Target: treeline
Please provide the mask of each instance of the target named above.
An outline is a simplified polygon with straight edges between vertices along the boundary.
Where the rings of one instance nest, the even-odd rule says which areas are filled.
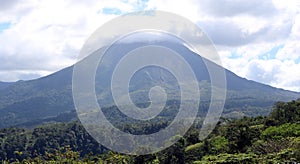
[[[199,130],[196,125],[190,129],[187,134],[180,139],[176,144],[158,153],[142,156],[132,156],[120,154],[107,150],[96,142],[84,129],[79,122],[55,124],[35,128],[31,130],[16,128],[0,129],[0,157],[3,163],[7,162],[36,163],[49,163],[53,162],[66,163],[147,163],[279,163],[300,162],[300,100],[288,102],[279,102],[275,104],[270,116],[266,117],[261,116],[253,118],[246,117],[236,120],[221,118],[218,124],[212,133],[204,141],[198,140]],[[148,129],[147,132],[153,131],[157,131],[160,127],[164,127],[166,123],[159,122],[150,126],[142,124],[138,129]],[[129,131],[130,125],[126,125],[124,131]]]
[[[25,159],[32,158],[40,157],[44,158],[48,154],[54,154],[64,148],[68,147],[74,151],[79,152],[79,156],[84,156],[90,153],[95,154],[100,154],[104,152],[104,148],[95,141],[85,130],[82,125],[77,122],[71,123],[61,123],[38,127],[31,130],[18,128],[9,128],[0,130],[0,160],[13,161],[17,160],[21,161]]]

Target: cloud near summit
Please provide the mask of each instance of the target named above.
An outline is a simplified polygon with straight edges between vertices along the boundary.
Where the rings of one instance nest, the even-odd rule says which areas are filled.
[[[47,1],[30,0],[26,1],[10,0],[12,1],[0,1],[0,58],[1,62],[0,69],[0,81],[14,81],[22,79],[32,79],[52,73],[75,63],[77,56],[82,45],[91,33],[104,23],[121,14],[148,9],[154,9],[172,12],[183,16],[198,24],[208,35],[215,45],[222,60],[223,66],[240,76],[277,87],[296,91],[300,91],[300,1],[296,0],[285,1],[277,0],[267,0],[263,1],[257,0],[248,1],[226,0],[190,0],[185,1],[167,0],[163,1],[159,0],[119,0],[61,1],[57,0]]]

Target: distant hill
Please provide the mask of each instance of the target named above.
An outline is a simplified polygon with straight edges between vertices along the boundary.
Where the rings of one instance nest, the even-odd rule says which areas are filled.
[[[75,110],[72,97],[72,79],[73,65],[50,75],[38,79],[26,81],[20,81],[12,84],[6,83],[0,83],[0,127],[4,127],[40,124],[44,122],[58,121],[69,121],[76,118]],[[231,71],[226,70],[227,86],[227,98],[223,115],[229,117],[255,116],[260,115],[268,115],[274,103],[278,101],[288,101],[296,99],[300,97],[300,93],[285,90],[276,88],[239,77]],[[138,73],[133,79],[130,87],[130,91],[135,102],[140,103],[147,102],[147,97],[148,89],[157,84],[164,84],[166,88],[171,88],[170,93],[176,92],[176,84],[166,82],[172,81],[172,76],[166,71],[159,70],[156,68],[145,68]],[[205,59],[191,51],[182,44],[172,41],[165,40],[152,43],[171,48],[184,57],[196,74],[201,90],[201,104],[209,103],[210,93],[210,78],[206,67],[203,62]],[[113,55],[106,60],[112,63],[107,64],[97,72],[96,79],[96,89],[99,102],[108,106],[113,105],[109,91],[110,77],[115,63],[123,56]],[[125,53],[136,47],[150,43],[121,43],[116,45],[111,53],[116,53],[120,52]],[[172,99],[177,99],[176,95],[171,95]]]
[[[8,87],[14,83],[15,82],[1,82],[0,80],[0,90],[4,89]]]

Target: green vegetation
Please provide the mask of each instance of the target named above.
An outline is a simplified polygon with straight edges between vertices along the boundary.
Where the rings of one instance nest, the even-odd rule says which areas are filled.
[[[262,135],[261,133],[261,138],[266,140],[267,139],[275,139],[279,140],[288,137],[299,137],[300,135],[300,125],[296,123],[290,124],[292,123],[286,123],[277,127],[275,126],[270,127],[263,131]]]
[[[272,112],[269,117],[261,116],[252,118],[246,117],[237,120],[222,118],[212,133],[205,140],[201,141],[198,139],[199,129],[196,125],[191,128],[186,135],[181,138],[176,144],[160,152],[153,154],[141,156],[132,156],[116,153],[108,150],[101,146],[92,138],[88,135],[79,122],[54,124],[45,126],[37,127],[33,129],[10,128],[0,129],[0,158],[4,164],[13,162],[18,163],[120,163],[220,163],[218,164],[227,163],[288,163],[300,161],[300,120],[299,116],[300,108],[300,100],[285,103],[281,102],[275,104]],[[142,131],[142,129],[147,129],[146,133],[152,132],[164,127],[165,123],[161,121],[154,124],[142,124],[138,127],[133,127],[138,131]],[[123,127],[129,131],[129,124]]]

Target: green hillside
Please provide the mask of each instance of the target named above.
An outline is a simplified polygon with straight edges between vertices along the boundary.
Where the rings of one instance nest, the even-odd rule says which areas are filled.
[[[62,163],[217,163],[221,164],[230,163],[288,163],[300,161],[300,100],[285,103],[279,102],[275,104],[270,116],[266,117],[261,116],[252,118],[246,117],[239,119],[231,119],[221,118],[218,125],[208,137],[201,142],[198,138],[199,130],[196,125],[189,130],[187,134],[180,139],[176,144],[160,152],[154,154],[141,156],[132,156],[120,154],[109,151],[100,145],[92,138],[88,135],[80,123],[76,122],[47,125],[30,129],[11,128],[1,129],[0,134],[1,138],[0,143],[0,158],[4,164],[5,162],[38,163],[51,163],[55,162]],[[153,132],[156,128],[160,129],[164,122],[157,122],[156,124],[148,125],[140,125],[137,129],[144,130],[151,126]],[[122,129],[127,132],[130,127]]]

